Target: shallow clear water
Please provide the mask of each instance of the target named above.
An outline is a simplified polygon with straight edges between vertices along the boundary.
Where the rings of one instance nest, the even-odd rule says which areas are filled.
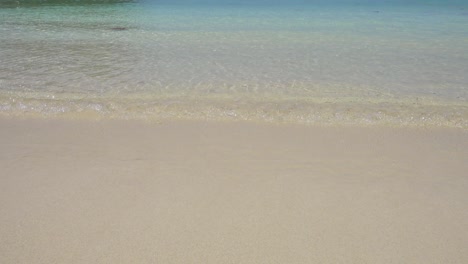
[[[99,4],[70,4],[63,0],[38,4],[19,3],[0,4],[0,113],[4,115],[27,115],[79,117],[101,117],[157,120],[175,118],[220,120],[240,119],[304,123],[345,124],[389,123],[395,125],[439,125],[468,128],[468,5],[461,1],[404,2],[352,1],[328,2],[322,1],[261,1],[251,2],[235,0],[229,2],[157,1],[152,0]]]

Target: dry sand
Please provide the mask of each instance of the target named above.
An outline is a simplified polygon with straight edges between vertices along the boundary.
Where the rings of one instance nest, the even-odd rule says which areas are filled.
[[[0,263],[423,263],[468,263],[468,131],[448,129],[362,128],[330,128],[242,123],[177,122],[152,125],[134,122],[102,122],[0,119]]]

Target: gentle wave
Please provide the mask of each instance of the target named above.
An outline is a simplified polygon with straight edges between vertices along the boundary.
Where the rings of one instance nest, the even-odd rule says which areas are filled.
[[[154,122],[179,119],[192,120],[231,121],[235,120],[324,125],[379,125],[402,126],[435,126],[468,128],[468,102],[446,102],[438,101],[428,98],[389,100],[371,99],[365,100],[350,97],[338,99],[330,97],[315,98],[275,97],[218,96],[160,95],[132,95],[125,97],[108,97],[104,96],[94,97],[75,95],[1,94],[0,99],[0,114],[4,116],[17,117],[51,117],[81,119],[134,119]]]

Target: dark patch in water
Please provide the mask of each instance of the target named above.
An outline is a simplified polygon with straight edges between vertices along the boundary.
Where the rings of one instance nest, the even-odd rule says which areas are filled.
[[[373,13],[380,13],[380,11],[378,10],[374,10]]]
[[[14,8],[21,7],[31,7],[40,6],[69,5],[73,6],[101,4],[111,4],[130,3],[139,1],[137,0],[0,0],[0,8],[6,7],[9,8],[16,7]]]
[[[128,30],[128,28],[124,27],[114,27],[110,28],[110,30],[117,31],[121,31]]]

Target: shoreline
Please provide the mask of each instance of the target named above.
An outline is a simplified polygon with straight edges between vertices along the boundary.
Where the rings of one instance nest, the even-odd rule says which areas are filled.
[[[0,118],[37,118],[46,119],[98,120],[133,121],[154,123],[169,122],[176,120],[203,122],[248,122],[277,124],[294,124],[312,126],[333,126],[359,127],[364,126],[393,127],[456,128],[468,130],[468,103],[464,100],[452,100],[427,96],[419,96],[407,97],[394,95],[394,98],[365,97],[361,98],[344,96],[337,99],[319,94],[314,95],[276,97],[272,95],[263,97],[250,97],[245,94],[233,95],[222,94],[214,95],[192,95],[170,94],[163,95],[137,94],[119,97],[105,96],[91,97],[68,94],[55,95],[47,94],[40,95],[16,94],[18,95],[0,93]]]
[[[468,261],[468,215],[466,211],[468,180],[468,131],[455,128],[336,127],[234,122],[177,121],[154,124],[136,121],[106,121],[0,118],[0,262],[5,263],[156,263],[385,263],[462,263]]]

